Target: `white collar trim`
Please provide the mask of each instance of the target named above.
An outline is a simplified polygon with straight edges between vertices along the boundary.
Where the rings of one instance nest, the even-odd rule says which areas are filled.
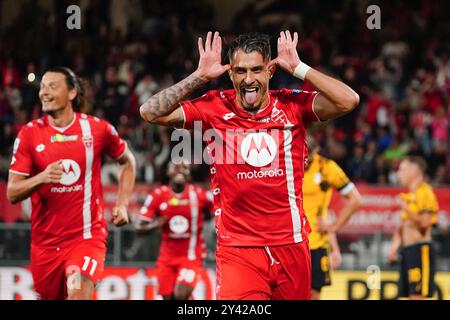
[[[50,120],[49,123],[49,125],[56,130],[61,133],[65,132],[68,129],[75,123],[76,118],[76,114],[74,112],[74,116],[72,121],[65,127],[56,127],[50,124]]]

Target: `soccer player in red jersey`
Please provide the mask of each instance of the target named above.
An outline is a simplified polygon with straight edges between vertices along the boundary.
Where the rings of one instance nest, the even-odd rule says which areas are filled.
[[[214,180],[220,191],[218,210],[218,242],[216,256],[217,299],[310,299],[311,281],[311,258],[307,239],[310,229],[302,205],[302,182],[307,154],[306,137],[306,127],[312,122],[332,119],[352,111],[359,104],[359,96],[345,84],[310,67],[300,61],[297,51],[298,35],[283,30],[278,39],[278,56],[271,61],[269,37],[258,33],[239,35],[228,50],[229,64],[221,65],[222,43],[218,33],[208,33],[204,44],[202,38],[197,39],[200,56],[197,70],[180,82],[156,94],[140,107],[141,116],[150,123],[189,129],[200,123],[205,132],[204,139],[216,135],[209,143],[208,148],[214,152]],[[319,91],[309,92],[297,89],[269,90],[269,82],[277,66],[295,76],[312,84]],[[196,90],[227,71],[235,90],[209,91],[200,98],[188,101],[183,100]]]
[[[68,68],[58,67],[46,71],[41,81],[39,95],[45,115],[41,118],[30,122],[20,130],[15,141],[7,188],[7,197],[13,204],[30,197],[32,204],[31,227],[31,270],[34,281],[34,289],[40,299],[92,299],[94,287],[103,270],[106,251],[107,227],[103,216],[104,208],[100,175],[102,154],[106,154],[120,162],[119,190],[116,204],[112,212],[113,223],[118,227],[128,223],[127,206],[135,181],[135,159],[112,125],[103,120],[77,112],[83,103],[83,89],[77,76]]]
[[[162,232],[162,238],[159,256],[156,264],[159,287],[158,292],[166,299],[185,300],[189,298],[196,284],[203,260],[206,254],[205,245],[202,234],[204,217],[209,217],[213,205],[212,194],[199,187],[188,183],[190,178],[190,168],[184,163],[175,164],[171,162],[168,168],[168,175],[170,179],[170,186],[162,186],[157,188],[148,195],[140,213],[136,226],[137,230],[143,232],[160,227]]]

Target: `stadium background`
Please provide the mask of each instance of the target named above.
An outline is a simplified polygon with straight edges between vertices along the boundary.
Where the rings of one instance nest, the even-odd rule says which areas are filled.
[[[19,129],[30,120],[41,115],[38,94],[40,75],[50,66],[67,65],[88,81],[89,108],[84,111],[109,120],[127,141],[137,159],[139,184],[133,196],[130,212],[132,220],[147,192],[156,185],[167,182],[165,170],[171,151],[170,130],[146,124],[139,117],[138,106],[156,92],[180,80],[195,69],[198,56],[195,39],[210,30],[220,30],[226,45],[237,34],[256,30],[271,34],[273,41],[280,30],[287,29],[298,31],[300,35],[300,56],[308,64],[342,79],[360,94],[361,104],[355,111],[342,118],[312,127],[323,148],[323,154],[335,160],[358,185],[363,195],[363,206],[338,236],[344,261],[338,271],[334,272],[334,285],[324,290],[324,298],[345,299],[391,299],[396,297],[396,267],[387,263],[386,257],[391,233],[400,216],[393,200],[400,190],[395,172],[400,159],[407,154],[422,155],[428,162],[427,179],[436,187],[440,207],[439,224],[433,231],[438,251],[438,272],[439,298],[450,299],[450,186],[449,111],[450,81],[450,3],[446,1],[293,1],[253,1],[197,0],[180,2],[133,0],[96,1],[0,0],[0,299],[31,298],[31,276],[27,269],[29,254],[29,204],[8,205],[5,190],[13,142]],[[159,232],[138,236],[130,225],[120,229],[111,228],[107,261],[108,268],[96,294],[101,299],[129,299],[157,298],[157,284],[152,268],[158,253]],[[197,298],[214,298],[214,228],[210,222],[205,229],[208,251],[203,278],[193,295]],[[102,171],[107,217],[115,196],[117,167],[106,158]],[[310,88],[284,72],[277,72],[271,82],[271,88],[290,87]],[[81,30],[66,29],[67,7],[75,3],[81,7]],[[369,30],[366,25],[368,5],[377,4],[381,10],[381,30]],[[193,181],[208,186],[208,172],[206,164],[193,167]],[[203,88],[229,88],[232,83],[224,76]],[[376,270],[381,270],[381,289],[368,290],[368,284],[377,274]],[[332,202],[331,218],[340,205],[337,197]]]

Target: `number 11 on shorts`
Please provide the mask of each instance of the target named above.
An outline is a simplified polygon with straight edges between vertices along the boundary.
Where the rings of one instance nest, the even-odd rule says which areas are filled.
[[[92,261],[92,265],[89,272],[89,273],[92,277],[98,264],[96,260],[88,256],[84,256],[84,263],[82,267],[82,271],[87,271]]]

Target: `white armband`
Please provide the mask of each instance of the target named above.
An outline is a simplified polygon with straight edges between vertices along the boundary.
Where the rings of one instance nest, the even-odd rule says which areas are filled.
[[[295,69],[293,73],[293,76],[302,80],[304,80],[305,77],[307,72],[312,68],[306,64],[302,62],[300,62]]]

